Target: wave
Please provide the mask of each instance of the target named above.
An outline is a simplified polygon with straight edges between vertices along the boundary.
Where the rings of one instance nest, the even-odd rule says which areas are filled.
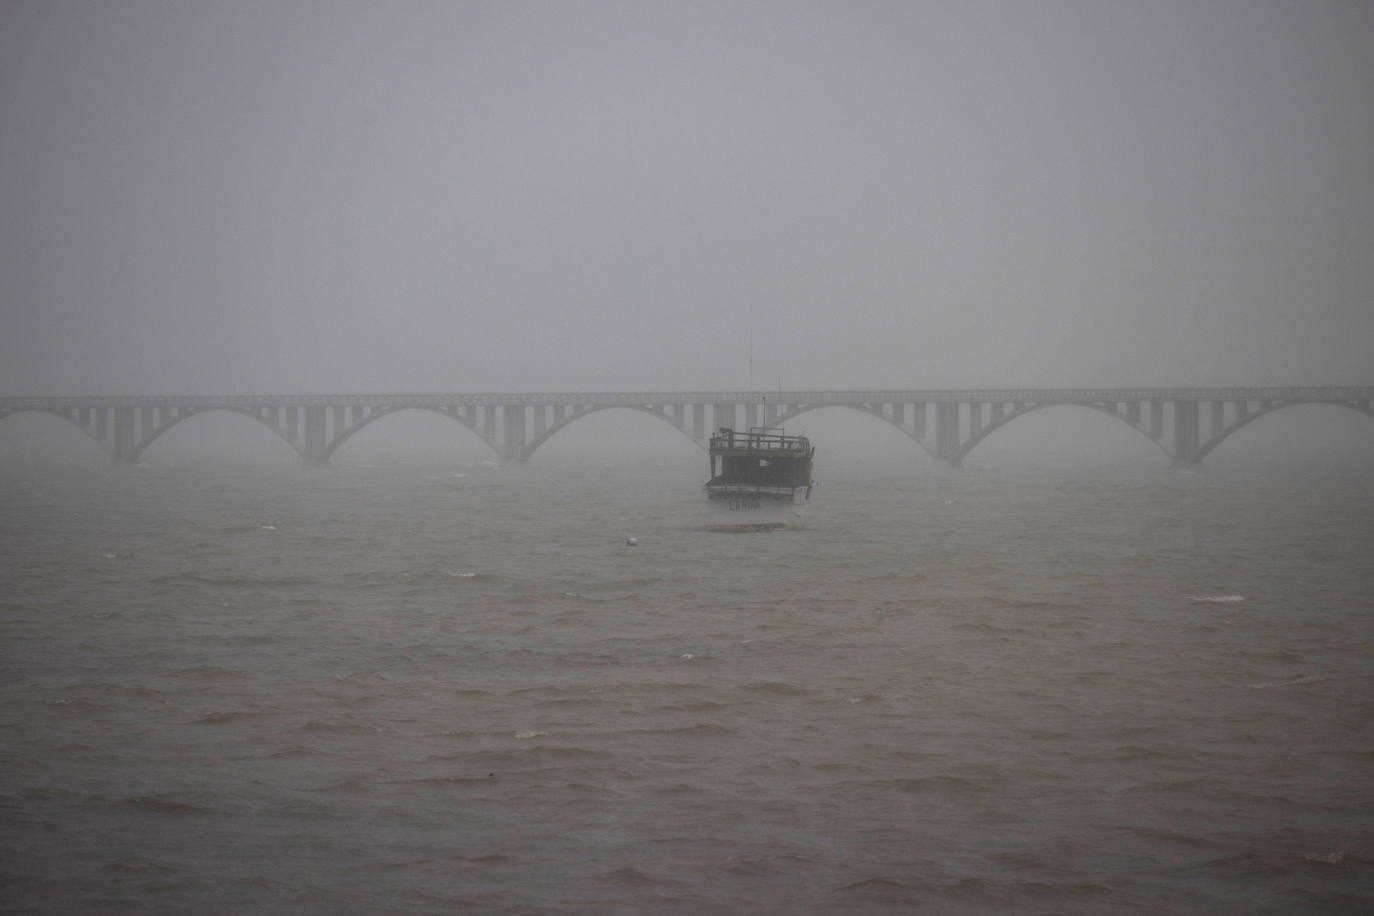
[[[268,711],[230,711],[210,714],[189,723],[195,725],[222,725],[258,719],[274,714]]]
[[[352,723],[332,722],[312,719],[297,727],[296,731],[311,734],[328,734],[351,735],[374,734],[383,730],[378,727]]]
[[[1309,675],[1291,679],[1287,681],[1266,683],[1260,683],[1248,685],[1251,689],[1266,689],[1281,688],[1319,682],[1323,681],[1327,678],[1321,675]]]
[[[204,681],[222,681],[245,680],[249,679],[248,675],[237,670],[214,666],[197,666],[192,668],[180,669],[168,673],[164,676],[187,680]]]
[[[985,791],[987,780],[945,775],[930,775],[932,776],[862,780],[852,784],[866,790],[889,791],[893,790],[906,794],[924,794],[933,793],[945,798],[977,795]]]
[[[868,898],[890,899],[894,902],[909,902],[914,889],[912,886],[897,880],[880,876],[875,876],[850,883],[828,891],[828,895],[847,897],[857,895]]]
[[[727,709],[728,704],[717,701],[704,699],[700,700],[693,700],[689,699],[660,704],[654,707],[654,711],[675,712],[714,712]]]
[[[155,586],[174,586],[191,585],[221,588],[263,587],[292,587],[318,584],[310,579],[292,576],[265,577],[246,575],[208,575],[185,573],[155,576],[148,581]]]
[[[1318,674],[1303,676],[1280,682],[1263,683],[1248,685],[1253,689],[1264,689],[1279,688],[1326,681],[1333,681],[1356,680],[1374,678],[1374,672],[1362,672],[1358,673],[1349,673],[1324,675]]]
[[[184,802],[162,795],[141,795],[120,799],[109,803],[109,807],[129,809],[165,815],[186,816],[219,813],[213,808]]]
[[[425,786],[443,788],[458,788],[480,786],[490,786],[496,777],[494,772],[466,775],[451,775],[427,777],[420,777],[402,780],[392,784],[412,786]]]
[[[766,682],[753,682],[743,685],[740,689],[750,692],[773,696],[806,696],[816,694],[815,690],[783,682],[770,681]]]
[[[616,595],[602,596],[586,595],[564,591],[559,594],[563,597],[583,602],[600,604],[607,603],[611,603],[638,598],[639,592],[633,592]]]
[[[355,794],[374,794],[377,790],[377,786],[374,782],[368,781],[361,777],[356,776],[337,783],[331,784],[315,790],[321,792]]]
[[[109,711],[109,707],[85,697],[59,697],[45,699],[40,702],[46,705],[62,707],[64,713],[69,716],[92,715]]]
[[[471,857],[455,856],[453,860],[461,865],[493,865],[502,864],[511,861],[510,857],[499,853],[493,853],[480,856]]]
[[[633,866],[625,865],[595,876],[598,881],[619,886],[644,888],[653,887],[681,887],[688,886],[688,882],[680,879],[654,875]]]
[[[486,748],[465,752],[430,755],[425,761],[439,761],[449,764],[462,764],[464,768],[476,772],[494,772],[513,767],[525,770],[538,765],[565,765],[571,763],[602,763],[617,759],[617,754],[585,748],[537,743],[532,744],[523,741],[517,746],[501,749]]]
[[[159,862],[143,856],[135,856],[119,859],[106,863],[101,866],[102,871],[129,874],[173,873],[179,871],[177,867]]]
[[[1233,603],[1242,602],[1245,600],[1244,596],[1237,594],[1224,594],[1213,596],[1186,596],[1187,600],[1197,603]]]
[[[688,726],[660,728],[643,728],[619,730],[609,733],[618,737],[631,736],[664,736],[711,737],[732,737],[739,734],[739,730],[733,727],[712,723],[696,723]]]

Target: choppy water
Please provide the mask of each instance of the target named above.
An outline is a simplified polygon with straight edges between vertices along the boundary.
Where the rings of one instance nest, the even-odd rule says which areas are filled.
[[[1374,907],[1374,490],[1368,475],[954,472],[825,481],[801,528],[772,534],[711,534],[693,468],[476,470],[384,468],[22,472],[0,478],[0,904],[16,911],[786,912],[1354,912]]]

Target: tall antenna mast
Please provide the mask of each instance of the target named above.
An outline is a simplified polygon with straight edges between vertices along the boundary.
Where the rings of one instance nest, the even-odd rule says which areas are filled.
[[[747,315],[747,337],[748,359],[748,391],[752,393],[753,387],[753,360],[752,337],[752,301],[748,304]]]

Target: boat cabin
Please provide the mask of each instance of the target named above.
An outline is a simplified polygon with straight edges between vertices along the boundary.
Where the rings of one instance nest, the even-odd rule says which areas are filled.
[[[814,448],[805,436],[785,436],[779,427],[751,427],[746,434],[722,427],[710,440],[711,477],[706,486],[716,486],[789,489],[810,486]]]

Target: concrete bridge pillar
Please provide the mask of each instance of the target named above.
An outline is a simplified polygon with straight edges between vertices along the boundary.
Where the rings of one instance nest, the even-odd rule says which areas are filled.
[[[713,425],[712,432],[722,427],[735,428],[737,424],[736,411],[736,405],[718,403],[713,405]]]
[[[959,403],[951,401],[936,401],[935,457],[947,463],[952,467],[956,467],[960,464],[959,453]]]
[[[984,429],[984,402],[975,402],[968,403],[969,422],[970,430],[969,429],[970,438],[976,437]]]
[[[307,464],[323,465],[327,463],[328,436],[327,407],[320,405],[304,407],[304,438],[302,454]]]
[[[1149,402],[1149,433],[1152,439],[1157,441],[1163,438],[1164,434],[1164,402],[1160,401]]]
[[[112,459],[115,464],[126,464],[132,462],[137,440],[136,415],[134,407],[116,407],[112,409],[113,415],[113,438]]]
[[[1174,436],[1173,467],[1195,467],[1199,461],[1198,453],[1199,449],[1200,430],[1199,405],[1197,401],[1174,401]]]
[[[526,433],[526,405],[502,405],[502,415],[503,437],[502,458],[506,463],[525,461]]]

